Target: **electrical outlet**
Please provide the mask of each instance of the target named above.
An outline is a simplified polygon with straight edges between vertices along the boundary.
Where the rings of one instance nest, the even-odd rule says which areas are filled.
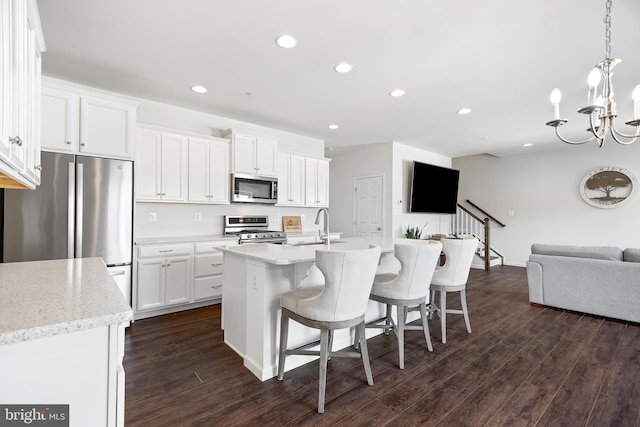
[[[202,214],[200,213],[195,213],[195,221],[201,221],[202,219]]]
[[[305,220],[305,216],[303,213],[301,216],[301,221],[304,221]]]
[[[157,220],[157,214],[155,213],[149,213],[149,217],[148,218],[149,222],[156,222]]]
[[[279,214],[277,212],[275,215],[275,219],[277,222],[280,218]]]
[[[513,210],[509,210],[508,212],[508,216],[514,216],[514,212]]]

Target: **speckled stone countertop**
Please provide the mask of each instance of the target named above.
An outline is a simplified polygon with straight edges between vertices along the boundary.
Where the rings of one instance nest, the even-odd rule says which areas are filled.
[[[129,322],[132,318],[132,311],[107,269],[101,258],[76,259],[11,263],[0,264],[0,345],[4,345],[114,324]]]
[[[177,243],[195,243],[209,241],[228,240],[231,242],[238,242],[238,236],[222,235],[200,235],[198,236],[183,236],[161,237],[157,237],[135,238],[135,245],[141,246],[142,245],[168,244]]]
[[[394,238],[370,237],[372,238],[343,238],[338,241],[332,243],[328,246],[322,243],[305,245],[299,245],[260,243],[245,244],[218,248],[220,251],[273,264],[282,265],[286,265],[314,261],[316,250],[320,249],[341,250],[356,250],[368,248],[370,244],[380,246],[383,253],[389,253],[394,251]]]

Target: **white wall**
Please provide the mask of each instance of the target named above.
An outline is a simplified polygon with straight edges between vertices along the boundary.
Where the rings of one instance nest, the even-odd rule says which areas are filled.
[[[391,191],[391,184],[392,166],[390,160],[392,156],[392,147],[390,143],[381,143],[362,146],[358,146],[342,149],[338,152],[331,152],[327,155],[331,158],[330,167],[330,213],[332,230],[342,232],[345,237],[354,237],[355,201],[355,178],[376,176],[381,175],[384,181],[383,198],[388,201]],[[383,230],[391,229],[392,221],[390,206],[386,206],[383,215]]]
[[[410,187],[410,174],[413,160],[448,167],[452,166],[450,158],[394,142],[390,142],[352,147],[328,154],[332,159],[330,166],[331,183],[330,188],[330,200],[332,228],[343,232],[345,236],[353,236],[355,212],[354,205],[354,188],[355,178],[381,175],[384,179],[384,189],[383,230],[385,236],[400,237],[408,226],[422,227],[427,223],[423,234],[445,233],[449,231],[448,215],[417,214],[407,213]]]
[[[505,255],[505,262],[512,265],[524,266],[533,243],[592,245],[613,245],[621,248],[640,247],[640,236],[638,225],[640,214],[640,201],[638,197],[623,206],[612,209],[595,208],[583,201],[579,192],[579,185],[584,176],[592,170],[605,166],[624,167],[640,177],[640,142],[630,146],[621,146],[609,139],[601,149],[594,143],[581,146],[567,146],[552,152],[535,153],[502,158],[480,155],[453,159],[453,167],[461,171],[460,178],[459,200],[469,199],[506,224],[505,228],[492,227],[491,244]],[[513,210],[513,217],[507,214]]]

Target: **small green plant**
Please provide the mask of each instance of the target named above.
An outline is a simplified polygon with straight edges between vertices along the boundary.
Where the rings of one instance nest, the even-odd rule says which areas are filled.
[[[408,239],[420,239],[423,229],[426,227],[427,223],[425,223],[425,225],[421,228],[408,226],[404,234],[404,237]]]

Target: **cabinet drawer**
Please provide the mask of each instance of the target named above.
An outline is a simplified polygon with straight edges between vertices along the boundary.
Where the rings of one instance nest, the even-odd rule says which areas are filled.
[[[220,275],[223,271],[223,254],[220,252],[204,255],[195,255],[195,276],[199,277],[215,275]]]
[[[192,250],[192,244],[181,244],[179,245],[160,245],[142,246],[138,248],[138,254],[139,258],[154,257],[161,257],[181,255],[190,255]]]
[[[236,244],[237,240],[232,239],[225,241],[215,241],[196,243],[195,246],[195,254],[202,253],[206,253],[217,252],[217,247],[221,246],[225,246],[231,244]]]
[[[195,278],[194,295],[194,300],[198,300],[219,297],[222,295],[222,276],[215,276],[211,277]]]

